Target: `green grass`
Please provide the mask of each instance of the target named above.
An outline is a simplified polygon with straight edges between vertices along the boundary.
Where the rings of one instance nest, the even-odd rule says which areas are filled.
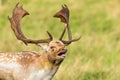
[[[80,41],[74,43],[67,47],[68,49],[68,53],[66,58],[62,64],[61,65],[53,80],[119,80],[120,78],[120,8],[120,2],[117,0],[69,0],[71,1],[65,0],[64,1],[58,0],[51,0],[53,1],[47,0],[16,0],[8,1],[10,0],[5,0],[0,6],[0,40],[1,38],[0,45],[0,51],[3,52],[10,52],[27,51],[25,50],[34,51],[39,51],[39,48],[33,45],[31,45],[25,46],[22,42],[17,40],[12,31],[10,27],[10,24],[7,18],[8,15],[11,15],[12,10],[17,2],[23,3],[24,7],[31,15],[28,16],[24,18],[21,25],[22,29],[26,36],[27,36],[32,39],[47,38],[46,30],[50,31],[54,36],[56,40],[58,37],[62,31],[64,27],[64,24],[59,21],[58,19],[54,19],[53,16],[61,7],[62,4],[67,4],[70,10],[70,23],[73,37],[78,37],[76,36],[82,35],[82,37]],[[56,33],[56,30],[60,30]],[[65,36],[65,39],[67,39],[67,36]]]

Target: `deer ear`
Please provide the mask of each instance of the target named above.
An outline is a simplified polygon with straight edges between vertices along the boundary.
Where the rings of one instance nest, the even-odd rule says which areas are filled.
[[[49,46],[48,45],[38,44],[37,44],[39,47],[47,52],[48,52],[49,48]]]

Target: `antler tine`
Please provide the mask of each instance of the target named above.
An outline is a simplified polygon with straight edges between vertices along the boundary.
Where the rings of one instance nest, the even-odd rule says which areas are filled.
[[[62,39],[66,31],[66,27],[65,27],[59,39],[59,40],[63,40]]]
[[[53,38],[51,34],[47,31],[47,33],[49,37],[48,39],[35,40],[27,39],[22,32],[20,26],[20,22],[23,17],[27,15],[29,15],[29,13],[25,10],[24,10],[21,5],[19,8],[19,4],[18,2],[13,10],[13,13],[11,19],[9,16],[8,18],[11,24],[11,27],[14,33],[17,38],[17,39],[22,41],[27,45],[29,43],[35,44],[42,43],[49,43]]]
[[[62,40],[62,41],[66,46],[72,43],[73,42],[80,40],[81,36],[79,37],[68,41]]]
[[[69,10],[67,6],[68,5],[63,5],[61,10],[54,15],[54,17],[59,18],[62,20],[60,21],[66,24],[66,26],[61,35],[59,39],[60,40],[65,44],[68,45],[73,42],[78,41],[81,37],[81,36],[75,39],[72,39],[71,30],[69,24]],[[66,30],[67,27],[68,35],[68,41],[62,40],[63,37]]]

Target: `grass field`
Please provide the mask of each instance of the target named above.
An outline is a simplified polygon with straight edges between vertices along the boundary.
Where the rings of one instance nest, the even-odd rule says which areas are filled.
[[[3,0],[3,2],[0,2],[0,51],[3,52],[12,52],[27,51],[25,50],[32,51],[40,51],[40,50],[37,46],[31,45],[25,46],[22,42],[17,40],[12,31],[10,27],[10,24],[7,18],[8,15],[11,15],[12,10],[17,2],[19,2],[23,4],[23,6],[31,15],[24,18],[21,25],[24,33],[30,38],[32,39],[47,38],[47,35],[45,31],[48,30],[54,35],[55,39],[59,39],[58,38],[64,27],[64,24],[62,23],[57,19],[53,18],[53,16],[57,11],[61,9],[61,5],[63,4],[67,4],[70,10],[70,23],[73,37],[78,37],[76,36],[82,35],[82,37],[80,41],[74,43],[69,46],[67,46],[68,50],[68,53],[66,58],[62,64],[61,65],[57,73],[53,79],[54,80],[120,80],[120,1],[118,0],[66,0]],[[67,39],[67,36],[65,36],[65,39]],[[56,33],[57,30],[57,35]]]

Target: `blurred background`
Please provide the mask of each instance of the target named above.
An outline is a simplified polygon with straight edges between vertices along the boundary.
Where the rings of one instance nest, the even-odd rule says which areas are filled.
[[[65,4],[69,7],[70,11],[70,24],[73,37],[74,38],[78,37],[80,35],[82,36],[81,40],[71,44],[71,45],[67,46],[68,50],[67,56],[66,58],[61,65],[58,71],[54,77],[53,80],[120,80],[120,0],[0,0],[0,52],[10,52],[31,51],[42,51],[38,47],[34,45],[30,45],[26,46],[23,42],[17,40],[10,27],[10,24],[7,17],[12,15],[12,11],[15,5],[19,2],[23,4],[23,8],[27,10],[30,14],[30,15],[25,17],[22,21],[21,23],[22,29],[24,33],[28,38],[35,39],[41,39],[46,38],[48,37],[46,33],[47,29],[53,35],[56,40],[57,40],[63,30],[65,25],[61,23],[59,19],[53,18],[54,14],[61,9],[61,5]],[[64,39],[67,39],[67,36],[65,36]]]

